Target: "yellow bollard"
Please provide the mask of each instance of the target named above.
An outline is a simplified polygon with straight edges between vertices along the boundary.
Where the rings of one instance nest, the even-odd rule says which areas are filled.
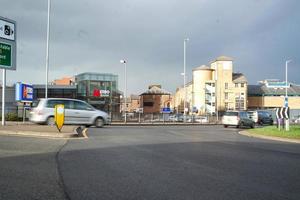
[[[64,106],[63,104],[57,104],[59,105],[55,105],[55,122],[56,126],[59,131],[60,133],[61,131],[61,130],[64,124],[65,113]]]

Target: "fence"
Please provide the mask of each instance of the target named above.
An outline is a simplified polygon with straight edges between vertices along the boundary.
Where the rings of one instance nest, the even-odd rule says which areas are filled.
[[[153,113],[144,114],[142,113],[127,113],[126,121],[130,123],[130,122],[135,123],[183,123],[184,121],[184,116],[181,114],[173,114]],[[204,115],[199,116],[197,115],[187,115],[185,121],[188,123],[199,123],[201,124],[216,123],[216,116]],[[123,114],[116,114],[112,115],[111,120],[113,122],[125,122],[125,115]]]

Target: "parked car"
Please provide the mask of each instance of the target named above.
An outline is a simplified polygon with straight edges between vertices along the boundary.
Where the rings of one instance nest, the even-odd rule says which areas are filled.
[[[178,122],[183,122],[184,120],[184,116],[180,114],[176,114],[178,115],[172,115],[169,117],[169,121]]]
[[[193,117],[189,117],[187,120],[187,122],[200,123],[208,123],[208,118],[205,116],[191,116]]]
[[[42,124],[55,125],[54,114],[54,109],[55,105],[59,104],[63,104],[65,108],[65,120],[64,124],[68,124],[85,125],[89,126],[93,125],[97,127],[102,127],[109,122],[108,114],[102,111],[95,109],[94,107],[83,101],[74,99],[56,98],[50,98],[46,99],[40,99],[37,103],[35,107],[31,110],[29,120],[35,123]]]
[[[256,111],[248,111],[248,113],[251,119],[256,123],[262,125],[266,124],[271,125],[273,125],[273,119],[270,113],[266,111],[258,110]]]
[[[247,126],[254,129],[255,123],[252,119],[251,120],[247,112],[243,111],[228,111],[224,113],[222,120],[222,122],[225,128],[226,128],[229,126],[236,126],[237,128],[245,126]]]
[[[300,123],[300,115],[296,116],[295,116],[293,120],[291,121],[295,123]]]

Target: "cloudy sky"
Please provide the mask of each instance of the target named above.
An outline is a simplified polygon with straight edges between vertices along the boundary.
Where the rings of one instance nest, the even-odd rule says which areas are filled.
[[[189,79],[193,68],[208,63],[220,55],[226,55],[234,58],[234,70],[245,74],[251,84],[256,84],[258,80],[269,79],[285,79],[285,60],[290,59],[294,60],[289,64],[289,80],[300,84],[300,0],[112,0],[108,1],[100,0],[52,0],[51,17],[50,60],[49,80],[85,72],[113,73],[119,75],[119,87],[122,91],[124,87],[124,69],[119,60],[125,58],[128,62],[128,92],[138,94],[147,89],[148,84],[161,84],[163,88],[173,92],[183,81],[181,74],[183,70],[183,41],[187,36],[190,40],[187,46],[187,68]],[[47,0],[0,0],[0,16],[12,19],[17,21],[18,34],[17,43],[17,71],[8,71],[7,78],[9,84],[19,81],[31,83],[44,83],[45,79],[46,34],[47,22]]]

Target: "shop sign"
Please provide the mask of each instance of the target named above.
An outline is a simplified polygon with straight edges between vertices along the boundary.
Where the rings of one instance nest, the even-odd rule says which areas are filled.
[[[108,90],[104,90],[94,89],[93,94],[94,97],[109,97],[110,95],[110,91]]]
[[[33,86],[29,84],[26,84],[18,82],[18,84],[17,82],[15,87],[16,95],[15,93],[16,101],[27,102],[32,102],[33,100]]]

